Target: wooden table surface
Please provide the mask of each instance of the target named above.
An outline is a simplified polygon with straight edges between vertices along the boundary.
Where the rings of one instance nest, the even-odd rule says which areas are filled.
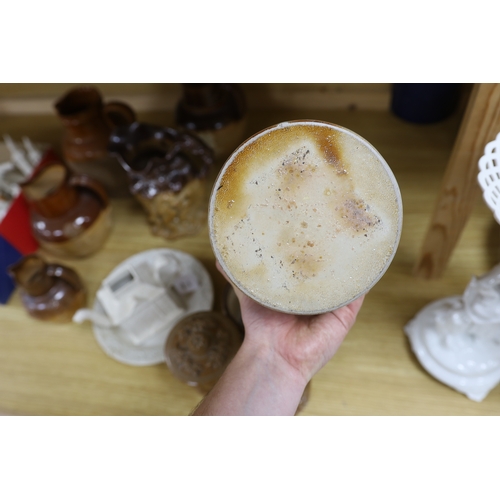
[[[249,113],[247,135],[284,120],[306,118],[326,120],[354,130],[374,145],[385,158],[395,174],[401,189],[404,207],[403,231],[399,248],[393,262],[385,275],[368,294],[355,326],[334,358],[313,378],[310,400],[300,415],[500,415],[500,387],[494,388],[482,403],[474,402],[436,380],[423,369],[413,354],[403,330],[404,326],[425,304],[445,296],[461,294],[472,276],[483,274],[500,261],[500,228],[482,200],[478,201],[470,220],[442,278],[430,282],[415,278],[412,273],[430,218],[440,183],[458,128],[460,116],[454,116],[439,124],[417,125],[404,122],[387,112],[334,110],[324,111],[278,111]],[[147,367],[131,367],[109,358],[96,343],[90,323],[57,325],[30,319],[22,306],[16,291],[6,306],[0,306],[0,414],[27,415],[187,415],[202,397],[196,390],[175,379],[164,364]],[[47,259],[72,266],[85,279],[91,303],[101,281],[115,266],[136,253],[154,248],[171,248],[188,252],[201,261],[213,279],[216,294],[215,309],[220,308],[220,298],[225,282],[216,270],[206,228],[195,237],[169,242],[151,234],[146,223],[145,214],[133,199],[113,201],[114,228],[104,248],[93,256],[80,261],[55,259],[41,252]],[[44,141],[58,147],[61,127],[56,116],[3,116],[0,121],[0,134],[9,133],[16,141],[25,135],[36,141]],[[170,113],[140,114],[140,120],[163,125],[173,125]]]

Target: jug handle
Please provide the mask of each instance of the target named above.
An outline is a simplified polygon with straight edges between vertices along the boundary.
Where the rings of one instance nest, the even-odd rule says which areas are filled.
[[[109,202],[108,199],[108,195],[104,187],[98,182],[91,178],[86,175],[75,175],[70,178],[69,183],[72,186],[83,187],[89,189],[93,191],[98,195],[102,202],[104,206],[107,206]]]
[[[47,265],[46,271],[48,276],[61,278],[65,281],[77,291],[84,289],[83,285],[79,277],[76,272],[69,268],[62,266],[58,264],[51,263]]]
[[[133,109],[128,105],[120,101],[111,101],[104,105],[103,110],[103,114],[108,124],[112,129],[119,126],[125,125],[129,125],[136,121],[136,115]]]

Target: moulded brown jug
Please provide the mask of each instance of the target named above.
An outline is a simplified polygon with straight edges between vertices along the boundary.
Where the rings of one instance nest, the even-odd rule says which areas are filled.
[[[213,152],[202,140],[192,134],[168,127],[164,127],[136,121],[129,126],[117,127],[111,135],[108,147],[109,152],[117,158],[129,178],[130,191],[146,210],[152,233],[170,240],[197,234],[207,222],[208,193],[209,186],[207,181],[213,162]]]
[[[85,306],[86,298],[86,290],[78,274],[70,268],[56,263],[47,263],[37,255],[33,254],[24,257],[15,264],[9,267],[9,273],[20,288],[20,296],[24,306],[31,316],[38,319],[56,322],[70,322],[75,311],[80,308]]]
[[[73,175],[63,163],[52,163],[45,166],[30,179],[20,185],[30,210],[31,226],[34,237],[42,248],[54,255],[67,258],[76,258],[85,257],[95,252],[101,248],[109,234],[112,225],[111,220],[111,208],[108,202],[107,193],[100,183],[84,175]]]
[[[116,159],[109,156],[107,150],[108,140],[113,129],[117,126],[132,124],[135,120],[135,113],[127,104],[117,101],[104,103],[101,95],[97,88],[90,86],[81,86],[72,89],[58,100],[55,105],[56,111],[64,126],[62,141],[62,153],[65,161],[75,173],[85,174],[98,181],[105,187],[110,196],[116,197],[129,196],[128,179]]]

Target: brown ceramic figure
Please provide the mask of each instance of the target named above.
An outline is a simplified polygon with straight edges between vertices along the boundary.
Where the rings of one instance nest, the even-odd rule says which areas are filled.
[[[224,161],[244,139],[245,133],[245,122],[246,106],[244,94],[240,86],[236,84],[218,83],[182,84],[183,94],[176,108],[176,124],[184,129],[197,135],[214,150],[216,159]]]
[[[196,313],[186,317],[177,324],[169,334],[165,346],[165,359],[168,367],[175,377],[191,386],[197,387],[203,393],[207,393],[216,383],[242,344],[242,335],[231,320],[219,313],[206,311]]]
[[[30,179],[21,184],[22,192],[29,206],[32,232],[42,248],[56,256],[68,258],[79,258],[88,256],[101,248],[109,234],[111,227],[111,210],[105,189],[96,181],[84,175],[73,175],[63,163],[52,163],[45,166]]]
[[[74,172],[87,175],[101,183],[112,197],[130,196],[127,177],[115,158],[109,157],[107,149],[108,142],[111,132],[116,126],[129,124],[135,121],[135,113],[127,104],[117,101],[104,103],[101,95],[97,88],[90,86],[74,87],[55,104],[56,111],[64,126],[62,142],[62,151],[64,160]]]
[[[70,322],[76,310],[86,305],[86,292],[84,286],[76,272],[70,268],[54,263],[47,263],[39,256],[33,254],[24,257],[8,269],[10,274],[20,289],[20,296],[24,306],[29,314],[34,318],[61,323],[61,322]]]
[[[146,211],[152,232],[167,239],[174,239],[197,234],[207,221],[208,197],[207,176],[213,161],[213,152],[197,137],[188,133],[179,132],[175,129],[136,122],[129,126],[119,127],[112,132],[108,148],[111,154],[116,156],[129,177],[130,190]]]

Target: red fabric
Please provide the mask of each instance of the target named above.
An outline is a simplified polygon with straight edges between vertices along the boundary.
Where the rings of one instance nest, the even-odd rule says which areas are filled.
[[[31,231],[29,211],[27,204],[21,193],[14,201],[5,217],[0,223],[0,235],[2,236],[23,255],[35,252],[38,248],[38,244],[34,238]]]
[[[32,234],[31,228],[29,211],[27,203],[22,192],[14,201],[5,217],[0,223],[0,235],[22,254],[25,255],[36,252],[39,246]],[[42,168],[46,165],[53,162],[62,161],[52,149],[48,149],[45,153],[39,163],[35,168],[31,177]]]

